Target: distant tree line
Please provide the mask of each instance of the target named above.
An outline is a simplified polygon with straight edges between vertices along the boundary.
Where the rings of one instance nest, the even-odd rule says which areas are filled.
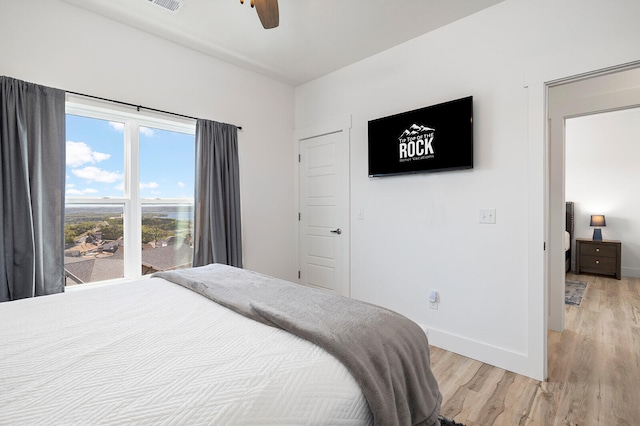
[[[108,215],[93,215],[78,214],[65,217],[65,244],[72,244],[79,238],[97,232],[101,232],[103,239],[115,241],[123,236],[123,219],[111,217]],[[180,220],[168,218],[161,218],[153,216],[142,216],[142,242],[145,243],[162,240],[175,235],[177,230],[183,230],[187,233],[191,232],[191,221],[187,220]]]

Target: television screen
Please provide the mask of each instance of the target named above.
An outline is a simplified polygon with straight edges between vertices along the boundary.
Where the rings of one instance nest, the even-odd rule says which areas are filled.
[[[432,172],[473,168],[473,97],[464,98],[369,121],[368,126],[368,156],[370,177],[411,173]]]

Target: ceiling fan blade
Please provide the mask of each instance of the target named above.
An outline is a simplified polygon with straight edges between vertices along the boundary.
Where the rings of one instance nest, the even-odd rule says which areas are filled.
[[[277,0],[255,0],[255,7],[260,20],[264,28],[267,29],[278,27],[279,23],[279,12]]]

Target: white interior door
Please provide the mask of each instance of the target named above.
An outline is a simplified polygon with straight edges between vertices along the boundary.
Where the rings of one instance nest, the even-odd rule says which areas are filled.
[[[299,146],[299,278],[301,283],[334,291],[349,297],[349,130],[341,130],[316,136],[304,137],[298,140]]]

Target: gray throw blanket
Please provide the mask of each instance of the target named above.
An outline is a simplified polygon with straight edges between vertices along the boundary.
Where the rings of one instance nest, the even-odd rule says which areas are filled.
[[[430,359],[428,343],[425,333],[417,324],[392,311],[326,291],[313,289],[253,272],[219,264],[176,271],[154,273],[153,277],[160,277],[191,289],[236,312],[267,325],[280,328],[320,346],[339,360],[353,376],[361,388],[374,418],[374,424],[379,426],[440,425],[438,418],[442,398],[436,381],[430,369]]]

